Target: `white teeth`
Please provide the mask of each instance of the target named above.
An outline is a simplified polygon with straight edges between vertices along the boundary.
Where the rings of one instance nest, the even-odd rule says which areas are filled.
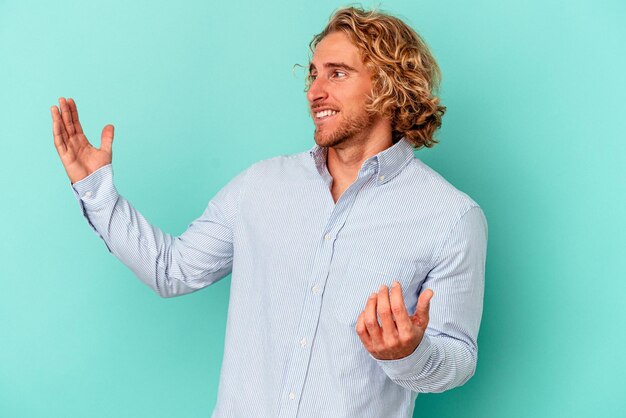
[[[336,114],[337,112],[338,111],[330,110],[323,110],[325,111],[318,112],[315,114],[316,118],[320,118]]]

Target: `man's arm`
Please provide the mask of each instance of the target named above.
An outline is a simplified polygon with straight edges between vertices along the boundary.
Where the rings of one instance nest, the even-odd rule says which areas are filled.
[[[477,361],[477,338],[482,314],[487,236],[487,225],[480,207],[472,207],[453,226],[438,253],[436,264],[423,283],[415,314],[410,317],[402,300],[401,289],[392,287],[390,299],[387,289],[381,289],[377,296],[369,299],[357,323],[357,332],[364,345],[386,374],[396,383],[415,392],[441,392],[464,384],[474,373]],[[380,317],[381,327],[376,317]]]
[[[222,278],[231,272],[233,255],[233,228],[238,208],[238,198],[245,176],[245,171],[236,177],[211,200],[203,214],[188,226],[184,233],[176,237],[166,233],[151,225],[128,201],[118,194],[113,184],[112,166],[108,164],[72,186],[85,217],[94,231],[102,238],[110,252],[131,269],[139,279],[149,286],[162,297],[171,297],[189,293],[207,286]]]
[[[211,284],[230,273],[232,267],[233,247],[233,227],[238,207],[238,198],[245,176],[245,172],[236,177],[213,198],[202,216],[193,222],[181,236],[174,237],[154,227],[118,193],[113,184],[112,159],[113,126],[108,125],[103,129],[101,149],[94,148],[84,136],[74,101],[61,98],[59,102],[62,113],[56,106],[52,107],[54,142],[84,215],[92,228],[104,241],[108,249],[125,264],[145,283],[163,297],[168,297],[189,293]]]

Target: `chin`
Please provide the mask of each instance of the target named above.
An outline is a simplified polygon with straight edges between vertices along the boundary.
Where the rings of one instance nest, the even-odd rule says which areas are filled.
[[[340,144],[345,141],[347,136],[345,130],[341,127],[333,129],[329,129],[329,126],[324,126],[326,127],[316,128],[314,134],[314,139],[317,144],[322,147],[333,147]]]
[[[323,147],[336,147],[343,144],[349,144],[361,142],[361,138],[366,137],[367,133],[371,131],[375,121],[374,116],[365,113],[350,117],[344,116],[344,120],[334,122],[342,122],[334,125],[334,129],[327,125],[315,129],[314,138],[318,146]]]
[[[344,142],[346,138],[344,137],[339,137],[331,135],[320,134],[316,132],[314,135],[314,139],[318,146],[323,147],[334,147]]]

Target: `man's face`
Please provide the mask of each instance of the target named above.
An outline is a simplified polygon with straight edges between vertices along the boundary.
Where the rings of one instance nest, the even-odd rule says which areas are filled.
[[[361,60],[357,47],[352,44],[347,36],[342,32],[333,32],[324,37],[315,49],[309,70],[313,81],[307,93],[307,97],[315,127],[314,137],[317,144],[324,147],[334,147],[342,144],[359,142],[365,140],[375,121],[375,117],[367,112],[365,107],[372,88],[371,76]]]

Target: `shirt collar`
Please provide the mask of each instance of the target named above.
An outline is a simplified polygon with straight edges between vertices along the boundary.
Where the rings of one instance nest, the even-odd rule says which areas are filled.
[[[385,183],[397,175],[407,163],[414,158],[413,148],[409,142],[403,137],[399,141],[388,148],[369,158],[363,162],[359,173],[369,170],[373,168],[377,174],[377,185]],[[326,171],[326,167],[328,148],[320,146],[316,144],[308,151],[313,160],[319,173],[323,176]]]

